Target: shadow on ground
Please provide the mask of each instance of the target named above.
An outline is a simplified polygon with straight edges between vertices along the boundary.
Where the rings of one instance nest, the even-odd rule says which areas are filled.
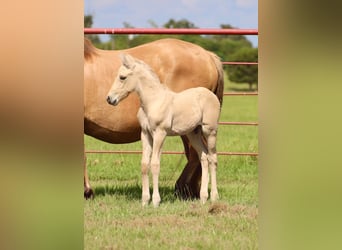
[[[98,196],[122,196],[126,198],[128,200],[141,200],[142,191],[141,187],[137,185],[121,186],[113,186],[105,185],[103,186],[98,186],[94,188],[95,193],[95,197]],[[176,200],[177,198],[175,194],[175,190],[173,187],[167,186],[161,186],[160,185],[159,190],[160,195],[164,201],[168,201],[172,202]],[[150,188],[151,197],[152,195],[152,189]]]

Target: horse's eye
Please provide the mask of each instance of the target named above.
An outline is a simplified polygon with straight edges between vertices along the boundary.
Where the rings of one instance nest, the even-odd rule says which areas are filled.
[[[128,77],[126,76],[119,75],[121,76],[119,76],[120,80],[124,81],[122,80],[124,80]]]

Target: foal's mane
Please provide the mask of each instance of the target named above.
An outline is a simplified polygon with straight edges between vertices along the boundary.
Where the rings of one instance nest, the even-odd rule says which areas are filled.
[[[84,37],[84,59],[88,61],[89,60],[90,60],[95,56],[97,55],[96,49],[88,38]]]
[[[144,68],[150,73],[153,78],[155,78],[159,83],[160,81],[160,80],[158,76],[154,71],[148,64],[143,61],[136,58],[135,57],[135,62],[140,65]]]

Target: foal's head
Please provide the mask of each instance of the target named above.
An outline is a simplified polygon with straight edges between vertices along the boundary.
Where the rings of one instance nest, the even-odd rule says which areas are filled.
[[[135,71],[136,66],[136,62],[134,58],[131,56],[127,54],[121,54],[120,56],[122,63],[118,71],[118,73],[107,96],[107,102],[112,105],[116,105],[122,100],[127,97],[130,92],[134,91],[134,90],[139,79]]]

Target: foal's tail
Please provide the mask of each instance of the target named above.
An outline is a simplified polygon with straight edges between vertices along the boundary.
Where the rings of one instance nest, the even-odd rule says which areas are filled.
[[[215,64],[217,70],[218,76],[217,80],[217,84],[216,88],[214,92],[216,96],[217,96],[222,107],[223,98],[224,88],[224,73],[221,60],[220,59],[217,55],[211,52],[209,52],[211,58]]]

